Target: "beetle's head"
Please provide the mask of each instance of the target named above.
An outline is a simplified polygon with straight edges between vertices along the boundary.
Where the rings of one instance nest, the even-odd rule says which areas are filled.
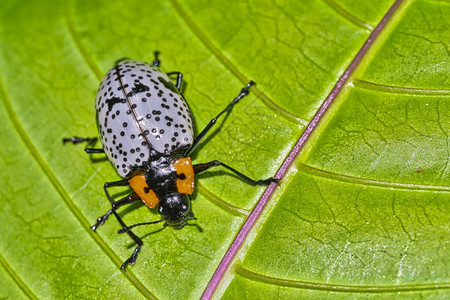
[[[185,194],[175,193],[170,193],[164,198],[160,200],[158,211],[159,213],[167,223],[170,226],[178,229],[184,226],[188,220],[195,219],[192,214],[191,210],[189,197]]]

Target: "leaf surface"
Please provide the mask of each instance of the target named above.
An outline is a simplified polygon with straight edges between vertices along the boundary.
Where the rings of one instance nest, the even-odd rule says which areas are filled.
[[[450,128],[449,79],[450,4],[444,1],[340,1],[228,1],[226,6],[220,1],[103,1],[10,1],[0,6],[0,128],[2,180],[0,215],[3,230],[0,245],[0,298],[123,298],[196,299],[211,288],[210,279],[219,278],[214,297],[237,298],[362,297],[449,297],[449,134]],[[145,244],[136,265],[123,272],[119,268],[135,247],[128,236],[115,233],[121,227],[113,217],[95,233],[88,227],[110,207],[102,191],[103,182],[120,180],[112,165],[100,155],[86,156],[82,146],[62,145],[62,137],[97,135],[94,108],[95,92],[104,73],[122,56],[152,62],[154,50],[160,50],[163,71],[182,71],[186,82],[185,95],[194,114],[198,131],[234,98],[251,78],[259,84],[208,136],[193,157],[195,163],[219,159],[255,179],[271,177],[281,167],[282,180],[263,211],[258,210],[264,187],[250,187],[221,168],[198,177],[192,207],[202,232],[195,226],[185,226],[181,231],[158,226],[136,228],[134,232],[143,238]],[[158,215],[138,204],[120,210],[127,224],[156,220]],[[349,66],[356,57],[355,69],[318,121],[314,118]],[[223,259],[229,257],[229,246],[243,242],[222,272],[216,270]],[[379,33],[364,55],[358,54],[374,31]],[[298,149],[298,140],[307,133],[310,139]],[[128,190],[117,189],[116,197],[125,196]],[[254,219],[255,225],[247,229],[244,223]],[[247,233],[241,242],[239,232]],[[392,15],[385,15],[392,6]]]

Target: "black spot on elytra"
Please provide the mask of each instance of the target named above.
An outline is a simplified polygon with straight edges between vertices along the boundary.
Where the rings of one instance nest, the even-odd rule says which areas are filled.
[[[105,101],[108,105],[108,111],[111,111],[114,105],[118,103],[123,103],[125,99],[120,98],[116,97],[111,97],[113,98],[107,99]]]
[[[127,97],[130,97],[138,93],[145,92],[149,91],[149,87],[141,83],[136,83],[135,81],[134,86],[128,94],[127,92]]]

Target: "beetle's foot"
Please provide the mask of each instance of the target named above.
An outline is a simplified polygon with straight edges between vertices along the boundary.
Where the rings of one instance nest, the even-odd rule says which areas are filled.
[[[268,185],[273,182],[277,184],[278,185],[279,185],[279,181],[281,180],[277,179],[276,179],[272,177],[270,178],[256,181],[255,185]]]
[[[76,144],[84,142],[94,143],[92,142],[97,141],[97,138],[85,138],[74,136],[75,137],[67,138],[63,138],[63,144],[69,143]]]
[[[91,229],[94,231],[96,231],[97,227],[104,224],[112,212],[112,210],[109,210],[106,214],[98,218],[96,222],[92,227],[91,225]]]
[[[141,249],[141,245],[138,245],[134,251],[134,253],[122,264],[121,269],[123,269],[125,271],[128,264],[133,265],[136,263],[136,260],[139,253]]]

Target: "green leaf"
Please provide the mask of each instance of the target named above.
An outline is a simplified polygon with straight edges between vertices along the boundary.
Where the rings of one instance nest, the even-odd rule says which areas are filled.
[[[126,298],[195,299],[212,290],[216,298],[291,298],[357,297],[444,298],[449,296],[449,221],[450,179],[449,168],[450,96],[449,77],[450,5],[445,1],[240,1],[126,1],[6,1],[0,7],[0,132],[1,195],[0,298]],[[250,187],[222,168],[198,177],[192,203],[198,226],[185,226],[181,231],[156,225],[133,229],[145,242],[136,265],[123,272],[118,268],[136,247],[127,235],[116,235],[120,225],[113,217],[95,233],[88,227],[111,207],[102,190],[103,183],[120,179],[112,165],[100,155],[86,156],[81,145],[61,145],[62,137],[97,135],[94,107],[95,94],[102,76],[117,59],[125,56],[152,62],[155,49],[161,51],[162,71],[182,71],[187,85],[185,91],[198,130],[230,102],[251,78],[259,84],[209,135],[193,157],[195,163],[219,159],[255,179],[271,177],[280,167],[281,185],[269,188],[261,199],[265,187]],[[158,214],[140,205],[133,205],[119,211],[127,224],[156,220]],[[127,190],[118,189],[115,198],[126,195]],[[215,272],[223,258],[226,269]]]

